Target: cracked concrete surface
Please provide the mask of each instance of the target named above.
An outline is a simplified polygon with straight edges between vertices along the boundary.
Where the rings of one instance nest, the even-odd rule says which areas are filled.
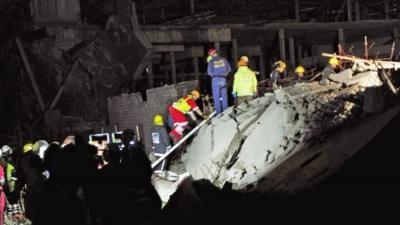
[[[365,72],[354,75],[349,71],[345,71],[341,74],[335,75],[334,82],[327,86],[320,86],[318,82],[298,84],[269,93],[246,104],[239,105],[236,110],[229,108],[221,115],[219,115],[201,129],[182,157],[185,166],[194,179],[208,179],[216,186],[222,188],[227,182],[232,184],[233,189],[237,190],[248,191],[254,190],[262,192],[295,192],[318,182],[338,168],[364,145],[399,111],[398,107],[385,100],[386,96],[380,92],[386,87],[382,83],[377,73],[373,71]],[[371,110],[365,109],[378,102],[382,106]],[[371,88],[378,91],[368,92]]]

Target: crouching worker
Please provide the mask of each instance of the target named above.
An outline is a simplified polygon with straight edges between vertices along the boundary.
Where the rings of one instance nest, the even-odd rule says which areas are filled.
[[[195,112],[204,119],[208,119],[201,111],[197,105],[195,101],[200,98],[200,94],[197,90],[193,90],[190,95],[185,96],[181,98],[177,101],[172,104],[169,108],[169,114],[172,119],[174,128],[169,133],[175,145],[183,136],[183,134],[189,123],[188,119],[186,118],[186,114],[189,114],[193,120],[193,121],[197,121],[197,119],[193,112]]]
[[[171,145],[168,134],[164,126],[163,117],[159,114],[154,117],[154,125],[150,130],[152,142],[152,148],[154,152],[154,156],[158,159],[164,155],[171,147]],[[155,169],[156,174],[158,172],[162,173],[166,169],[167,165],[167,162],[165,158],[161,163],[159,163]]]

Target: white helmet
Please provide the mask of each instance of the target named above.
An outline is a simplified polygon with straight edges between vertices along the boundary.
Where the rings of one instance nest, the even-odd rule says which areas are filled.
[[[12,154],[12,148],[7,145],[3,145],[0,151],[0,157],[4,155],[8,155]]]
[[[38,151],[37,153],[42,160],[44,158],[44,154],[47,149],[49,145],[47,141],[43,140],[38,140],[40,141],[35,142],[35,145],[39,146],[38,147]]]

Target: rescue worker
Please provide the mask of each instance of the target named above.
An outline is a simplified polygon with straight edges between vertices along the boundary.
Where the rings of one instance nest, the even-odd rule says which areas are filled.
[[[205,119],[207,118],[201,111],[197,105],[195,101],[200,98],[200,94],[198,90],[193,90],[190,95],[185,96],[181,98],[170,106],[168,110],[173,122],[174,127],[169,134],[173,140],[174,144],[178,142],[181,138],[182,140],[184,130],[187,128],[189,122],[186,117],[186,114],[189,114],[193,120],[193,121],[197,121],[197,119],[193,112],[194,110],[197,114]]]
[[[24,200],[25,207],[26,213],[26,217],[31,220],[33,225],[37,224],[41,224],[40,219],[40,215],[42,208],[42,204],[44,193],[44,179],[42,173],[44,170],[41,159],[40,160],[39,156],[34,154],[33,151],[34,144],[28,143],[23,146],[23,154],[19,160],[16,167],[17,176],[16,187],[16,193],[20,193],[22,189],[26,190]]]
[[[249,60],[247,56],[242,56],[239,61],[238,66],[239,66],[237,71],[234,76],[233,90],[232,94],[234,98],[237,98],[237,104],[239,105],[244,102],[248,103],[251,100],[257,95],[257,79],[254,71],[252,71],[248,66],[249,64]]]
[[[12,195],[13,197],[13,192],[15,188],[15,183],[17,179],[16,174],[15,168],[12,156],[13,152],[13,151],[8,145],[4,145],[1,150],[1,156],[4,161],[4,166],[6,174],[5,177],[6,181],[5,190],[7,194],[8,195]],[[12,201],[15,199],[10,198],[10,203],[13,203],[17,201]]]
[[[303,66],[300,65],[295,68],[295,73],[297,77],[297,80],[300,81],[304,76],[304,74],[305,70]]]
[[[228,74],[232,71],[231,67],[227,59],[218,55],[216,50],[212,48],[208,51],[208,55],[212,57],[208,64],[207,71],[208,75],[212,78],[212,89],[215,108],[217,114],[218,114],[225,110],[228,106],[227,91],[226,82]]]
[[[278,82],[280,79],[281,74],[285,71],[286,67],[286,65],[283,61],[279,60],[280,61],[275,62],[273,66],[273,69],[275,69],[271,72],[270,77],[273,91],[280,88],[278,84]]]
[[[163,156],[171,147],[171,145],[167,131],[164,126],[163,118],[161,115],[157,114],[154,118],[154,126],[152,127],[150,131],[152,142],[152,148],[154,152],[154,154],[157,159]],[[164,159],[156,168],[155,172],[163,172],[166,168],[166,160]]]
[[[4,189],[5,181],[5,176],[4,171],[2,166],[0,166],[0,225],[3,225],[4,223],[4,214],[6,203],[6,198]]]
[[[335,70],[339,65],[339,61],[337,58],[333,57],[329,59],[328,64],[323,70],[321,75],[321,79],[319,83],[324,86],[329,85],[329,76],[332,74],[336,74]]]

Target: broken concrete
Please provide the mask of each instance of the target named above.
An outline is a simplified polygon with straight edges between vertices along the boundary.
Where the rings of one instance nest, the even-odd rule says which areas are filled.
[[[221,115],[213,119],[211,124],[204,126],[188,148],[182,159],[187,169],[194,179],[208,179],[215,185],[221,188],[227,183],[231,183],[233,188],[237,190],[254,190],[264,192],[295,192],[317,182],[335,170],[372,138],[386,122],[399,111],[400,107],[392,107],[391,111],[379,114],[371,113],[381,111],[384,106],[373,109],[371,105],[378,101],[382,95],[368,98],[368,103],[364,98],[369,89],[385,89],[376,72],[368,72],[350,76],[351,71],[346,71],[347,75],[338,75],[336,80],[343,84],[333,83],[328,86],[321,86],[316,82],[296,85],[281,89],[252,101],[249,106],[242,104],[235,109],[229,108]],[[359,136],[358,141],[346,137]],[[368,123],[360,126],[363,121]],[[294,177],[290,174],[299,174]]]

